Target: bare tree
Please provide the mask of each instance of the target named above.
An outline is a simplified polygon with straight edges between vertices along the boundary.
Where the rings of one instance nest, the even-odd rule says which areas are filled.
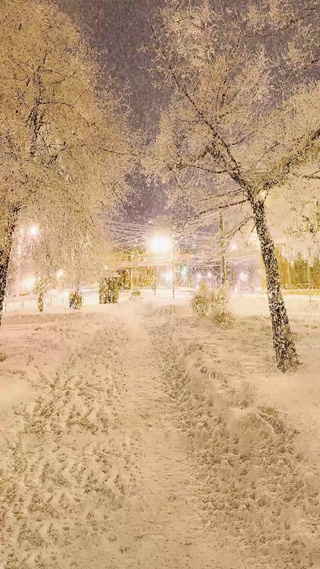
[[[115,205],[127,191],[126,174],[131,167],[130,156],[127,151],[130,135],[125,116],[111,88],[98,93],[97,67],[92,56],[81,42],[79,33],[67,18],[48,0],[13,0],[0,6],[1,47],[0,54],[0,178],[1,227],[0,232],[0,319],[3,305],[13,235],[19,220],[34,219],[41,225],[42,237],[53,238],[60,246],[70,240],[76,250],[81,248],[89,231],[88,224],[94,223],[103,207],[111,214]],[[53,230],[59,226],[59,234]]]
[[[162,116],[159,133],[152,153],[157,156],[157,160],[150,159],[148,165],[165,178],[174,181],[176,189],[175,194],[195,204],[199,223],[204,219],[206,223],[216,216],[218,210],[233,207],[237,217],[241,208],[240,227],[252,219],[258,236],[266,272],[268,295],[277,365],[283,372],[295,366],[298,359],[280,286],[279,271],[274,242],[267,225],[265,199],[270,191],[284,182],[289,174],[319,145],[320,130],[319,113],[319,86],[312,78],[313,70],[319,57],[316,27],[319,22],[319,4],[310,0],[307,6],[289,0],[282,2],[274,0],[252,5],[244,2],[239,13],[234,2],[223,1],[219,10],[210,6],[216,4],[207,0],[198,2],[169,0],[163,12],[163,25],[160,39],[156,36],[159,69],[171,87],[173,92],[169,108]]]

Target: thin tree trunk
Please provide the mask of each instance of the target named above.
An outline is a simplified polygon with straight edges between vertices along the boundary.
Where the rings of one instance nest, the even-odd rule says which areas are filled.
[[[259,200],[252,196],[250,200],[253,210],[256,230],[260,241],[262,257],[265,266],[267,283],[268,300],[271,318],[273,334],[273,343],[276,355],[277,364],[279,369],[284,372],[294,367],[299,363],[295,345],[291,331],[288,317],[281,290],[280,281],[279,267],[273,240],[270,234],[267,224],[264,202]]]
[[[4,302],[7,283],[9,265],[14,233],[17,221],[18,210],[13,210],[10,215],[8,224],[6,229],[6,233],[4,241],[2,250],[0,250],[0,327],[1,325],[4,306]]]
[[[223,213],[221,209],[220,210],[220,236],[221,258],[221,285],[225,285],[227,281],[227,267],[225,254],[224,249],[225,244],[224,239],[224,224]]]

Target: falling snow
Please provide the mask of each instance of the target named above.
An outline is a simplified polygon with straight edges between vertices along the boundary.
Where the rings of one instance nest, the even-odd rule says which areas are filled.
[[[320,129],[319,38],[320,12],[318,0],[266,0],[262,2],[223,0],[11,0],[0,5],[0,569],[320,569],[320,421],[319,416],[320,278]]]

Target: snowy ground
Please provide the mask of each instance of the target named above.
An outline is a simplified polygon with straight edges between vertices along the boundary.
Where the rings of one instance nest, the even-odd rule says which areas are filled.
[[[320,315],[318,302],[303,298],[286,298],[302,363],[296,373],[285,376],[275,369],[265,297],[243,297],[232,300],[237,319],[232,328],[221,329],[190,314],[187,293],[178,291],[174,302],[167,291],[154,296],[145,292],[145,300],[131,301],[124,297],[120,305],[88,306],[79,312],[6,314],[0,338],[0,416],[1,424],[0,493],[1,569],[139,569],[235,569],[320,569],[320,508],[319,504],[320,476],[320,390],[319,377]]]

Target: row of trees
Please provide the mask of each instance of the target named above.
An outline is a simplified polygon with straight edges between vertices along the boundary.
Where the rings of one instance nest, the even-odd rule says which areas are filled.
[[[2,311],[12,245],[18,226],[36,222],[40,229],[34,253],[36,265],[40,267],[44,278],[62,267],[74,280],[79,279],[89,265],[99,269],[105,249],[105,228],[120,201],[129,190],[125,177],[132,167],[132,159],[128,150],[132,141],[127,118],[112,88],[99,89],[99,75],[94,56],[81,42],[80,34],[66,16],[49,0],[11,0],[0,4],[1,49],[0,54],[0,204],[0,319]]]

